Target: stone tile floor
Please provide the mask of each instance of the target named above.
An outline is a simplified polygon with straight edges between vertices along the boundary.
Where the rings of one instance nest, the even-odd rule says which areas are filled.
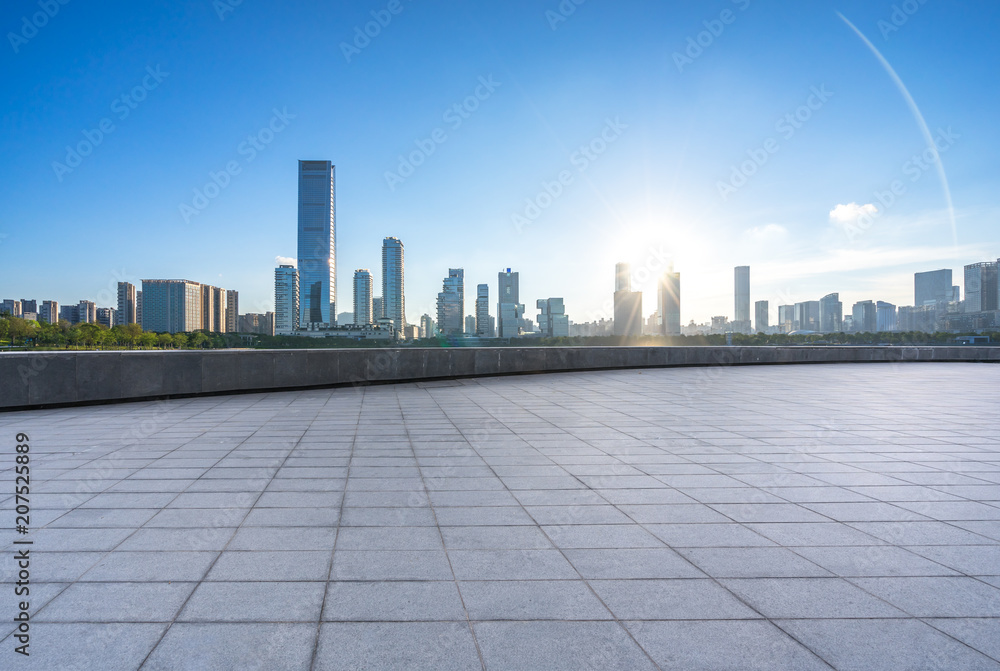
[[[1000,669],[1000,367],[984,364],[866,364],[590,372],[221,397],[0,414],[4,559],[0,567],[0,668],[47,669]],[[31,657],[14,655],[13,440],[18,431],[31,437]]]

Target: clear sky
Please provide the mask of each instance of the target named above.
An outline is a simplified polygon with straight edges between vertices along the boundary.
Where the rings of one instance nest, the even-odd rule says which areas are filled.
[[[432,308],[449,266],[465,268],[467,314],[472,312],[476,283],[488,282],[494,299],[499,269],[520,270],[521,298],[534,318],[534,299],[562,295],[573,322],[608,316],[616,261],[630,261],[648,314],[655,309],[655,277],[670,260],[682,275],[682,322],[733,314],[733,266],[751,265],[752,300],[769,300],[772,307],[839,291],[846,307],[865,298],[912,305],[912,272],[952,267],[959,285],[962,265],[1000,257],[1000,129],[997,120],[1000,6],[995,0],[731,0],[654,2],[650,0],[292,1],[231,0],[153,1],[11,0],[0,11],[3,86],[0,90],[0,297],[112,304],[109,291],[120,278],[183,278],[240,290],[242,313],[272,310],[275,258],[296,255],[296,160],[329,159],[337,165],[338,311],[350,310],[353,269],[369,268],[379,277],[381,239],[392,234],[405,242],[407,318],[413,323]],[[941,151],[935,160],[920,118]]]

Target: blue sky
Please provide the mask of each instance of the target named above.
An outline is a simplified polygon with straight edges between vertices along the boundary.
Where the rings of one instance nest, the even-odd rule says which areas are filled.
[[[296,160],[329,159],[337,165],[339,311],[350,310],[353,269],[379,270],[381,238],[392,234],[405,242],[407,318],[429,313],[449,267],[464,267],[468,296],[507,266],[520,271],[522,299],[534,316],[534,299],[562,295],[573,322],[609,316],[615,261],[631,261],[647,314],[655,309],[655,277],[670,261],[682,274],[682,320],[732,314],[733,265],[752,266],[752,299],[785,304],[839,291],[846,304],[870,298],[912,304],[912,272],[953,267],[958,285],[963,264],[1000,257],[1000,183],[996,32],[1000,7],[990,0],[701,1],[659,2],[633,0],[432,2],[421,0],[347,2],[202,0],[183,3],[17,0],[0,9],[1,44],[0,297],[111,302],[109,289],[120,279],[180,277],[240,290],[242,313],[272,309],[274,259],[296,254]],[[881,62],[837,12],[856,25],[898,74],[935,139],[954,205],[949,209],[938,166],[919,159],[928,143],[906,99]],[[367,43],[355,35],[380,16],[385,23]],[[201,202],[196,197],[214,175],[226,185]],[[96,144],[86,157],[66,156],[82,142]]]

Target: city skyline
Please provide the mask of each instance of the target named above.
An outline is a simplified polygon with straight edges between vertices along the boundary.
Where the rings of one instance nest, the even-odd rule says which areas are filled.
[[[996,172],[987,159],[1000,134],[976,109],[990,109],[997,93],[981,85],[998,64],[989,29],[1000,8],[981,1],[965,14],[929,2],[896,26],[892,3],[833,2],[772,6],[742,0],[722,4],[734,21],[720,25],[718,8],[662,6],[639,2],[579,5],[570,17],[534,3],[421,9],[409,6],[358,54],[341,48],[370,17],[365,9],[304,3],[278,16],[245,2],[220,16],[210,3],[170,10],[112,2],[85,13],[69,4],[30,40],[6,51],[10,86],[2,101],[6,121],[4,183],[14,196],[0,201],[0,245],[8,260],[0,279],[4,295],[42,295],[66,303],[93,300],[121,280],[137,285],[143,277],[186,277],[238,289],[246,312],[272,311],[275,257],[298,258],[294,233],[297,186],[288,169],[297,160],[325,156],[341,167],[338,254],[346,260],[332,281],[348,288],[354,267],[378,268],[378,243],[389,235],[407,241],[407,322],[433,311],[442,269],[463,266],[471,283],[490,279],[498,267],[519,267],[526,297],[562,296],[577,321],[604,317],[606,276],[589,270],[622,261],[657,270],[632,288],[645,293],[644,318],[652,309],[660,267],[670,263],[685,276],[684,324],[730,313],[732,267],[754,266],[754,300],[768,300],[772,308],[838,291],[846,305],[877,295],[897,305],[907,304],[912,273],[947,266],[964,288],[964,264],[1000,257]],[[97,26],[116,36],[142,21],[152,22],[149,39],[132,44],[121,59]],[[425,54],[421,63],[404,59],[428,39],[440,41],[461,34],[458,54]],[[235,46],[244,31],[254,31],[284,55],[278,60]],[[196,46],[181,53],[166,52],[157,45],[183,25]],[[613,65],[588,50],[597,36],[621,49]],[[57,273],[33,274],[29,259],[42,248]],[[42,103],[67,80],[73,105]],[[930,38],[971,46],[941,53],[924,48]],[[905,92],[851,25],[866,37],[905,85]],[[926,127],[942,161],[925,161]],[[4,24],[14,31],[22,17],[11,8]],[[229,54],[213,71],[202,66],[221,52]],[[94,145],[74,161],[67,155],[86,142]],[[323,44],[324,64],[305,44]],[[91,69],[90,52],[107,66]],[[356,104],[340,104],[344,90]]]

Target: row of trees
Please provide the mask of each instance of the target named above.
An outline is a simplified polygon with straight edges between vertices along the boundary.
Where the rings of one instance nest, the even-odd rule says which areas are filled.
[[[238,344],[240,339],[234,335],[202,332],[172,334],[144,332],[138,324],[121,325],[110,328],[100,324],[90,323],[71,324],[64,320],[54,323],[39,322],[18,318],[5,314],[0,317],[0,344],[19,347],[98,349],[186,349],[226,348]]]

